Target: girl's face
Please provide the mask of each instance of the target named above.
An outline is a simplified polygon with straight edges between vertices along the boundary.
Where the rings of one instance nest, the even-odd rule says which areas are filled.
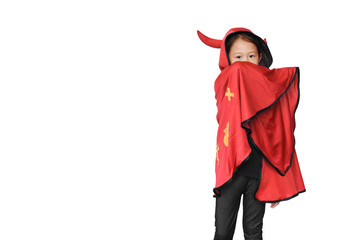
[[[258,65],[260,61],[262,56],[261,53],[259,56],[258,51],[256,45],[250,42],[244,40],[240,38],[237,38],[233,43],[230,49],[229,54],[229,59],[231,64],[238,61],[248,61],[257,65]]]

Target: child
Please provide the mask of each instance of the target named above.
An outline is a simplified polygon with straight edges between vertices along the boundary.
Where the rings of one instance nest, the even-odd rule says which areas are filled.
[[[295,120],[294,115],[298,105],[299,97],[299,68],[294,67],[269,70],[273,60],[266,42],[248,29],[242,28],[233,28],[228,31],[223,40],[210,39],[198,31],[199,37],[206,45],[221,49],[219,64],[221,72],[215,82],[215,87],[218,111],[217,118],[219,125],[217,136],[216,163],[216,186],[213,190],[216,198],[215,225],[216,229],[214,239],[216,240],[233,238],[240,201],[243,193],[243,229],[245,239],[262,239],[262,229],[265,210],[265,203],[271,203],[271,208],[276,207],[281,201],[290,199],[305,191],[305,187],[300,170],[296,153],[294,136]]]

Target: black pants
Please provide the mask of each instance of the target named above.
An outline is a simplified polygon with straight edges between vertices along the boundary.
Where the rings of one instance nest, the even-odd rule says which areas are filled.
[[[258,187],[259,179],[239,175],[235,175],[230,183],[222,189],[221,196],[216,198],[215,225],[216,229],[215,233],[214,240],[231,240],[233,239],[240,202],[243,193],[243,221],[242,223],[245,240],[262,240],[262,235],[263,219],[265,211],[265,203],[263,203],[254,198],[254,195]]]

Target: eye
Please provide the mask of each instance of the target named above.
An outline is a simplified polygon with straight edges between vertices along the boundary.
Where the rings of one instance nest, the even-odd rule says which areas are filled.
[[[240,59],[242,57],[240,56],[235,56],[235,58]]]
[[[253,55],[248,56],[251,58],[255,58],[255,55],[251,54]]]

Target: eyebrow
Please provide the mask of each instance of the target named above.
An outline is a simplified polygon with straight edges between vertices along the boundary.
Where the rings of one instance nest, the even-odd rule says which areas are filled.
[[[232,54],[243,54],[243,52],[235,52]],[[250,54],[251,53],[256,53],[254,54],[258,53],[256,51],[247,52]]]

